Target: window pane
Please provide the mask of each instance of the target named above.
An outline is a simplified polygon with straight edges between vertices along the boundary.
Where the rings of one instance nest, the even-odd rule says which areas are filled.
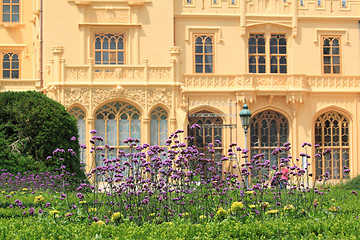
[[[101,64],[101,52],[95,52],[95,64]]]
[[[280,73],[287,73],[287,66],[285,65],[280,65]]]
[[[196,65],[196,73],[203,73],[203,65]]]
[[[19,62],[12,62],[12,69],[19,69]]]
[[[205,53],[212,53],[212,46],[205,46]]]
[[[249,72],[252,73],[256,73],[256,65],[250,65],[249,68]]]
[[[259,65],[259,73],[265,73],[265,65]]]
[[[12,8],[12,13],[19,13],[19,5],[13,5]]]
[[[203,56],[201,55],[196,55],[195,58],[195,63],[203,63]]]
[[[206,65],[205,68],[205,72],[208,73],[213,73],[213,66],[211,65]]]
[[[10,69],[10,62],[3,62],[3,69]]]
[[[323,50],[323,54],[325,55],[329,55],[330,53],[330,48],[326,47],[324,47]]]
[[[3,70],[3,78],[10,78],[10,71],[8,70]]]
[[[324,66],[324,73],[331,73],[331,67],[329,66]]]
[[[277,67],[277,65],[271,65],[271,73],[277,73],[278,72]]]
[[[3,5],[3,13],[10,13],[10,5]]]
[[[213,56],[211,55],[206,55],[205,58],[205,63],[212,63],[213,61]]]
[[[103,52],[103,64],[109,64],[109,52]]]
[[[330,64],[331,62],[331,57],[324,57],[324,64]]]
[[[3,14],[3,22],[10,22],[10,14]]]
[[[340,73],[340,66],[333,66],[333,73]]]
[[[279,53],[282,54],[286,54],[286,47],[284,47],[280,46],[279,49]]]
[[[118,52],[118,64],[123,64],[124,62],[124,53],[122,52]]]
[[[195,53],[203,53],[203,46],[196,46],[195,49]]]
[[[333,47],[332,50],[333,52],[332,53],[336,55],[340,54],[339,53],[339,47]]]
[[[334,64],[340,64],[340,57],[332,57],[333,63]]]
[[[258,49],[258,53],[263,54],[265,54],[265,46],[259,46]]]

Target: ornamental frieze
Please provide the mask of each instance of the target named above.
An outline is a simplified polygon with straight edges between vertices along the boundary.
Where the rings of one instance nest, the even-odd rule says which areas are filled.
[[[89,98],[90,94],[89,89],[75,88],[71,88],[69,89],[65,89],[65,96],[64,103],[65,107],[68,107],[75,103],[78,103],[88,107],[89,103]]]
[[[159,103],[163,104],[169,107],[171,107],[172,99],[172,91],[168,89],[162,88],[158,88],[156,89],[149,89],[148,92],[148,104],[149,108]]]
[[[105,101],[116,98],[125,98],[131,100],[135,102],[141,106],[145,106],[145,90],[143,89],[125,89],[121,87],[117,87],[119,88],[114,88],[96,89],[92,90],[92,102],[94,107],[96,107],[104,103]]]

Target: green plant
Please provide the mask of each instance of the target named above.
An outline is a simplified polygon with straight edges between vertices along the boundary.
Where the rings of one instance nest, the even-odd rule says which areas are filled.
[[[78,136],[76,121],[74,117],[70,116],[62,105],[40,93],[32,91],[26,92],[6,92],[0,93],[0,168],[6,168],[12,172],[26,172],[24,171],[41,172],[50,171],[65,165],[67,170],[81,175],[79,159],[79,144],[77,140],[71,141],[70,138]],[[77,155],[63,154],[60,162],[58,158],[48,158],[57,147],[65,150],[72,149]]]

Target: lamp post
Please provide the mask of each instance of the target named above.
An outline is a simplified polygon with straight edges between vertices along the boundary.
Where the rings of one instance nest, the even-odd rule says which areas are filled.
[[[245,147],[247,150],[247,137],[248,129],[250,125],[250,122],[252,114],[251,113],[247,106],[246,102],[246,100],[240,113],[240,117],[243,129],[244,129],[245,139]],[[246,175],[245,180],[245,187],[247,187],[248,183],[248,179]],[[247,156],[245,159],[245,163],[247,163]]]

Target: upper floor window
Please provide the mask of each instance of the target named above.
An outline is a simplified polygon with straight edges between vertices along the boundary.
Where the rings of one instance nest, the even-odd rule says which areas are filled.
[[[341,72],[341,65],[340,44],[340,36],[323,36],[322,39],[322,63],[323,73],[326,74],[340,74]]]
[[[19,0],[3,0],[2,3],[3,22],[19,22],[20,6]]]
[[[9,52],[11,53],[7,52],[2,54],[2,77],[5,79],[18,79],[20,76],[20,64],[19,53]]]
[[[214,71],[214,44],[213,46],[214,39],[214,35],[212,34],[195,34],[194,37],[195,46],[194,47],[194,63],[195,73],[213,73]]]
[[[229,0],[229,4],[232,5],[237,5],[237,0]]]
[[[265,53],[265,39],[264,34],[250,34],[248,50],[249,58],[249,72],[252,73],[265,73],[266,64],[265,59],[266,58]]]
[[[273,73],[287,73],[287,42],[284,34],[272,34],[271,33],[269,46],[266,42],[270,39],[266,39],[265,34],[250,34],[248,45],[249,71],[251,73],[264,73],[268,72]]]
[[[271,73],[287,73],[287,61],[286,42],[285,35],[283,34],[273,34],[271,35],[270,44],[270,65]]]
[[[95,34],[94,49],[95,60],[95,64],[108,64],[119,65],[125,63],[125,46],[124,48],[125,43],[124,34],[118,34],[116,33],[112,34],[108,34],[98,33],[100,34]]]

